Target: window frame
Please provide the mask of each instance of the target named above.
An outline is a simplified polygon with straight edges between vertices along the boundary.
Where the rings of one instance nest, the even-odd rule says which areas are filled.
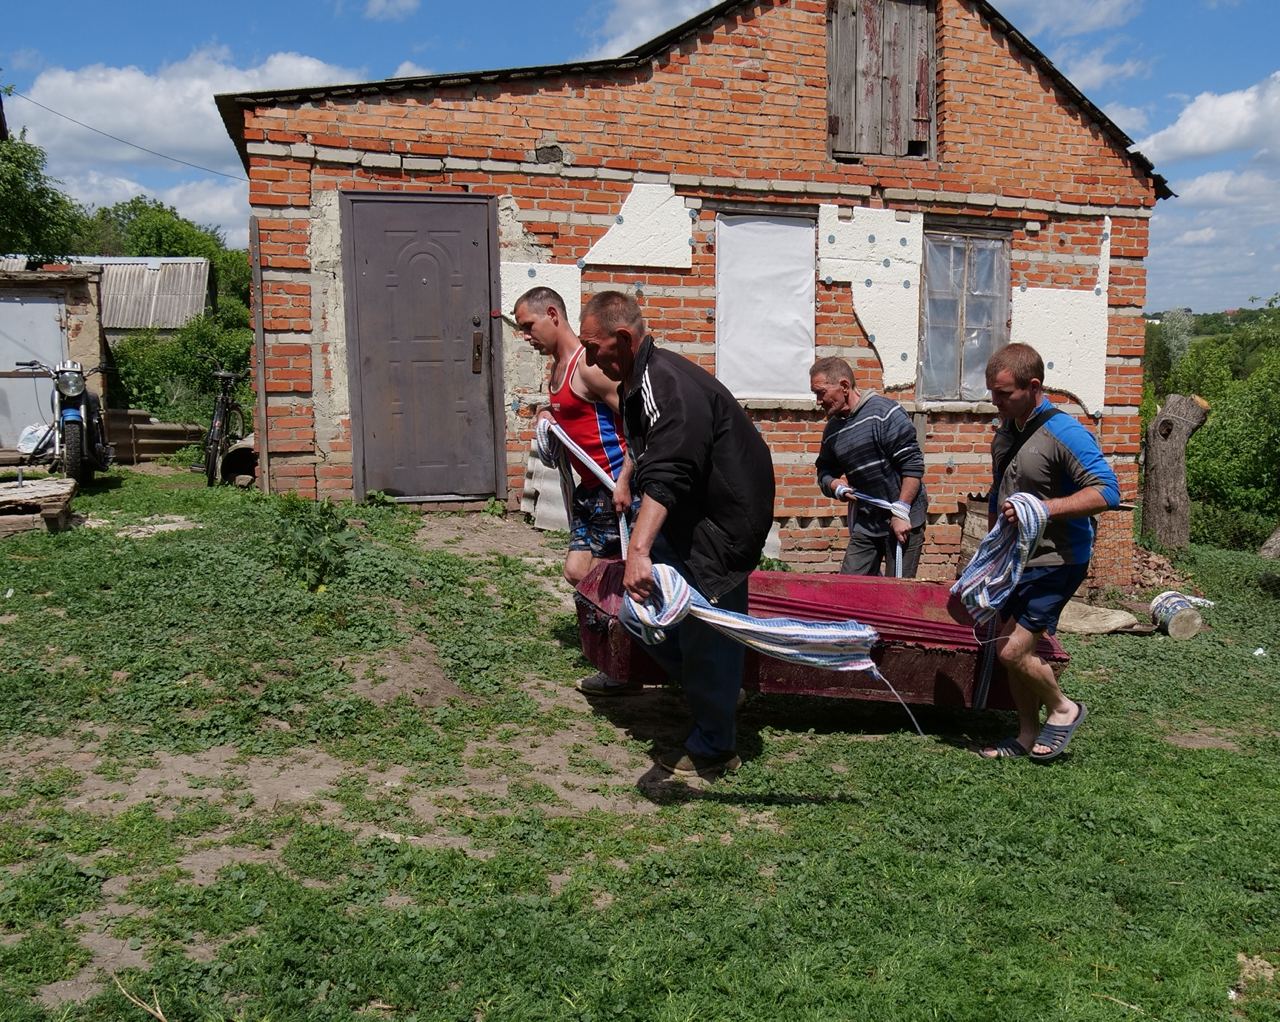
[[[828,131],[831,156],[839,160],[859,160],[872,155],[909,159],[935,159],[937,150],[937,43],[937,0],[827,0]],[[867,106],[879,109],[867,114]]]
[[[998,268],[1002,273],[1002,287],[991,295],[1000,299],[998,307],[999,313],[993,325],[997,332],[986,358],[1009,343],[1012,323],[1012,229],[945,218],[927,218],[924,227],[921,262],[920,325],[915,396],[918,402],[981,402],[990,400],[984,386],[978,394],[965,395],[965,335],[968,319],[968,300],[971,296],[968,282],[972,267],[972,241],[995,241],[1000,243],[1001,258]],[[929,267],[930,239],[960,240],[964,242],[965,259],[964,266],[965,280],[958,295],[961,305],[952,341],[957,352],[953,389],[944,394],[932,393],[926,391],[926,363],[930,349],[930,333],[929,300],[933,292]]]

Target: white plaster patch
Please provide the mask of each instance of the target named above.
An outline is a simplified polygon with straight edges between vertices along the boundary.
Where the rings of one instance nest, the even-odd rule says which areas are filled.
[[[1017,288],[1012,291],[1010,341],[1031,344],[1041,355],[1046,365],[1046,385],[1050,390],[1067,392],[1075,397],[1088,412],[1101,412],[1105,403],[1105,367],[1109,324],[1108,304],[1111,221],[1108,216],[1104,221],[1097,282],[1093,289]]]
[[[576,330],[580,318],[581,304],[581,271],[576,264],[538,263],[503,260],[500,265],[501,295],[501,311],[509,322],[516,300],[529,289],[539,286],[550,287],[560,294],[565,303],[570,325]]]
[[[546,250],[534,242],[519,219],[519,205],[512,195],[502,195],[498,202],[498,221],[501,258],[514,259],[521,259],[533,262],[541,262],[546,260],[547,256]]]
[[[314,317],[311,341],[315,359],[322,360],[327,352],[329,374],[326,379],[325,366],[320,364],[313,366],[313,402],[318,447],[328,452],[331,439],[330,429],[336,433],[338,421],[350,415],[348,366],[340,214],[340,192],[325,190],[315,192],[311,212],[310,250],[312,301],[320,315]]]
[[[819,209],[818,234],[818,278],[851,284],[854,310],[882,363],[884,388],[910,386],[916,382],[920,327],[919,292],[922,277],[923,215],[913,212],[904,220],[892,209],[853,208],[851,220],[840,220],[838,206],[823,203]]]
[[[634,185],[617,216],[617,221],[586,255],[586,262],[593,265],[605,265],[687,269],[692,266],[691,223],[689,211],[670,184],[640,183]]]

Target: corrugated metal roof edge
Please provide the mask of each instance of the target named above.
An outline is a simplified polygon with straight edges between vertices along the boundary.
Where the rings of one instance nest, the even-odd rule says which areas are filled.
[[[216,94],[215,101],[225,126],[247,171],[248,159],[243,134],[242,107],[271,102],[297,102],[330,97],[386,94],[409,88],[442,87],[481,82],[486,83],[624,70],[637,66],[738,7],[754,4],[757,0],[724,0],[617,58],[610,58],[559,64],[408,77],[369,82],[326,85],[282,90]],[[1053,62],[987,0],[969,0],[981,16],[1018,45],[1052,82],[1101,127],[1117,146],[1152,179],[1158,200],[1175,196],[1164,177],[1154,171],[1154,163],[1133,147],[1135,142],[1058,69]]]

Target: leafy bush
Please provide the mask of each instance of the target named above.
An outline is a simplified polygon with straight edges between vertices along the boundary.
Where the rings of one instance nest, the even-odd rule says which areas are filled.
[[[1248,378],[1226,384],[1214,399],[1207,423],[1190,440],[1187,453],[1188,492],[1192,500],[1206,502],[1241,512],[1280,517],[1280,405],[1275,396],[1280,390],[1280,351],[1273,351]]]
[[[218,389],[209,357],[215,357],[228,371],[241,372],[248,368],[252,342],[252,332],[246,329],[228,329],[212,316],[200,316],[170,336],[163,337],[149,331],[129,335],[113,348],[114,373],[113,392],[123,395],[128,407],[143,408],[165,421],[205,423],[209,420]],[[243,408],[248,410],[253,408],[252,391],[247,382],[241,385],[238,397]]]
[[[1191,507],[1190,528],[1191,542],[1226,549],[1256,552],[1280,523],[1273,517],[1252,511],[1230,508],[1203,502],[1192,502]]]
[[[348,526],[345,518],[329,500],[315,501],[303,499],[294,494],[284,494],[279,501],[280,514],[270,548],[277,565],[301,581],[313,592],[346,572],[347,556],[359,539]]]

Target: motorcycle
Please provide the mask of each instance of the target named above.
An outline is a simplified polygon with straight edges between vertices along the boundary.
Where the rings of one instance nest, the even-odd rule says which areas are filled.
[[[30,446],[30,461],[48,462],[52,469],[72,478],[81,486],[91,481],[95,471],[107,471],[115,454],[108,441],[105,419],[97,395],[87,392],[86,379],[101,370],[101,366],[85,371],[81,363],[68,359],[55,366],[32,360],[14,363],[17,368],[38,370],[54,381],[54,387],[50,399],[53,417],[46,430],[19,447]]]

